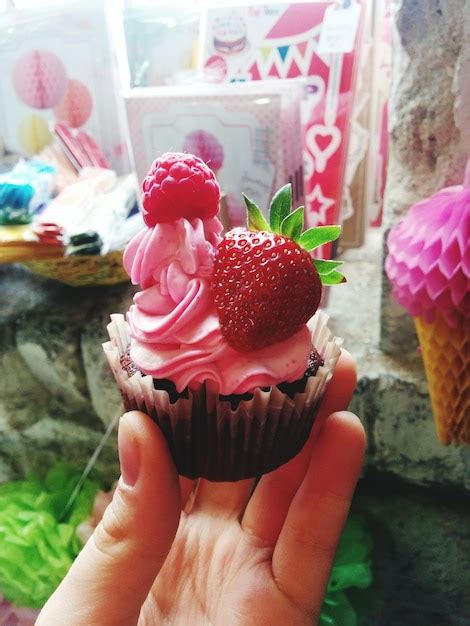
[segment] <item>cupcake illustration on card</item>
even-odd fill
[[[216,51],[223,55],[230,55],[242,52],[247,46],[247,30],[245,20],[235,12],[231,12],[217,18],[213,25],[213,46]]]
[[[199,129],[189,133],[185,136],[183,147],[183,152],[187,153],[191,153],[203,160],[216,176],[223,165],[224,159],[224,150],[222,145],[218,139],[214,134],[204,130]]]

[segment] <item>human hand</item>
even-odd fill
[[[238,626],[312,625],[317,623],[335,552],[362,464],[365,442],[362,426],[356,416],[343,411],[349,404],[355,385],[355,368],[350,355],[342,353],[308,442],[299,455],[282,467],[262,477],[255,488],[252,479],[231,483],[215,483],[178,477],[162,434],[148,416],[138,412],[128,413],[121,419],[118,438],[121,467],[121,478],[112,501],[98,527],[39,616],[36,626],[148,626],[163,624],[202,626],[207,624]]]

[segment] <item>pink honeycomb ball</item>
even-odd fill
[[[61,100],[54,108],[54,113],[57,119],[64,122],[73,128],[81,127],[90,117],[93,107],[93,101],[92,96],[88,88],[80,80],[70,79],[68,83],[66,90]]]
[[[16,62],[12,72],[12,80],[15,92],[25,104],[36,109],[44,109],[51,108],[59,102],[64,93],[67,86],[67,79],[66,70],[60,59],[54,54],[46,50],[32,50],[21,55]]]

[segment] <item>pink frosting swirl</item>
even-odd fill
[[[134,284],[140,284],[142,290],[136,294],[127,316],[131,337],[130,356],[139,369],[155,378],[172,380],[178,391],[209,380],[218,385],[221,394],[243,393],[260,386],[271,386],[284,381],[291,382],[302,377],[306,368],[311,347],[310,332],[306,326],[287,340],[259,350],[243,353],[234,350],[225,340],[221,334],[217,312],[210,291],[210,282],[215,249],[219,241],[222,227],[217,218],[188,220],[181,218],[173,222],[157,224],[154,228],[142,230],[129,244],[124,255],[124,265]]]
[[[385,265],[386,273],[393,286],[393,293],[397,301],[413,316],[420,316],[427,322],[433,322],[438,313],[446,320],[449,326],[454,327],[466,322],[470,316],[470,189],[460,186],[443,189],[431,197],[412,206],[405,218],[396,224],[389,233],[388,242],[389,251]]]

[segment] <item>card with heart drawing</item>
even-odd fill
[[[205,22],[202,65],[212,81],[230,82],[307,77],[307,95],[303,105],[304,135],[304,163],[307,227],[336,223],[341,212],[345,166],[347,158],[349,125],[354,97],[356,70],[362,32],[364,4],[357,0],[345,3],[334,0],[320,2],[292,3],[269,3],[251,6],[227,6],[208,9]],[[322,249],[322,254],[331,253]]]

